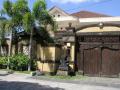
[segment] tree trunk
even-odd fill
[[[2,56],[2,45],[0,45],[0,56]]]
[[[8,46],[9,46],[8,49],[8,60],[7,65],[7,69],[10,69],[10,58],[12,50],[12,32],[11,30],[10,42]]]
[[[32,59],[32,51],[33,39],[33,30],[32,28],[30,35],[30,36],[29,49],[29,56],[28,54],[29,58],[28,69],[28,71],[31,71],[31,67]]]
[[[1,44],[0,49],[0,55],[2,56],[6,56],[7,54],[6,48],[4,48]]]

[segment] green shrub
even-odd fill
[[[28,56],[25,55],[21,53],[18,54],[11,57],[10,58],[10,68],[14,70],[26,70],[28,65],[29,60]]]
[[[10,69],[20,71],[24,71],[28,69],[28,65],[29,61],[28,55],[27,57],[25,54],[20,53],[16,55],[14,55],[9,57],[10,61],[9,63]],[[6,69],[7,67],[8,61],[8,57],[0,57],[0,69]],[[32,63],[32,65],[31,69],[34,70],[36,69],[36,61],[34,60],[30,63]]]
[[[0,64],[5,65],[7,64],[7,57],[0,57]]]
[[[7,65],[7,61],[8,61],[7,57],[5,57],[1,56],[0,59],[0,69],[5,69]]]

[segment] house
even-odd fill
[[[120,17],[114,17],[107,15],[92,12],[88,11],[81,11],[76,13],[70,14],[55,6],[49,10],[49,14],[53,17],[57,24],[56,27],[57,27],[57,31],[53,32],[50,30],[48,30],[52,38],[54,38],[55,43],[47,44],[49,45],[41,45],[39,42],[40,37],[37,37],[37,42],[35,42],[34,49],[34,54],[37,58],[38,69],[39,69],[44,72],[56,73],[58,71],[61,60],[66,60],[66,55],[67,57],[67,63],[70,69],[73,73],[78,72],[83,75],[94,76],[96,76],[119,77],[120,73],[120,54],[119,56],[120,50]],[[22,44],[22,48],[25,50],[21,50],[25,53],[27,52],[28,46],[27,39],[25,40],[21,40],[18,45],[19,49]],[[13,51],[15,51],[14,48]]]
[[[120,50],[120,17],[114,17],[107,15],[97,13],[86,11],[81,11],[76,13],[70,14],[69,14],[57,7],[53,7],[53,8],[49,10],[50,15],[52,15],[57,23],[58,25],[58,29],[56,33],[55,31],[55,37],[60,44],[61,42],[61,56],[65,57],[67,53],[68,50],[70,55],[69,61],[69,65],[73,70],[75,72],[79,72],[84,75],[95,76],[101,76],[114,77],[118,77],[120,74],[120,54],[119,56]]]

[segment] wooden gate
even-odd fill
[[[111,49],[107,48],[103,48],[105,49],[102,49],[102,76],[116,77],[119,76],[120,70],[120,50]]]
[[[118,77],[120,74],[120,34],[119,36],[117,35],[83,35],[82,37],[82,35],[78,37],[79,47],[80,45],[79,49],[80,53],[79,56],[80,54],[80,60],[78,60],[78,70],[84,74],[84,75],[95,76],[101,76],[114,77]]]
[[[101,57],[101,53],[100,48],[96,48],[92,49],[84,50],[84,75],[98,76],[99,76],[100,70]]]
[[[104,76],[111,77],[115,77],[119,76],[120,72],[120,50],[107,48],[91,48],[93,49],[88,49],[84,50],[83,57],[83,69],[84,75],[95,76]]]

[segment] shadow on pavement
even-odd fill
[[[6,76],[10,74],[8,74],[0,74],[0,76]]]
[[[0,81],[0,90],[65,90],[61,88],[56,88],[58,87],[54,88],[50,87],[51,86],[43,85],[39,85],[38,83],[34,83],[22,82],[10,82],[4,81]]]

